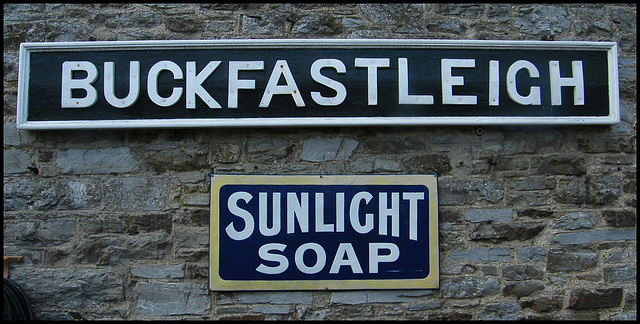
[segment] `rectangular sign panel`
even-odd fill
[[[20,51],[17,124],[20,129],[184,127],[379,125],[453,125],[566,124],[613,124],[619,122],[619,103],[617,46],[615,42],[438,40],[314,40],[276,39],[272,40],[131,41],[101,42],[22,43]]]
[[[210,289],[218,291],[241,290],[399,289],[426,289],[439,287],[438,212],[437,175],[212,175],[211,180],[210,274]]]

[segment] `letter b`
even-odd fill
[[[96,89],[91,84],[98,78],[98,72],[96,67],[93,63],[86,61],[65,61],[62,66],[62,78],[61,101],[61,108],[84,108],[92,106],[97,100],[98,94]],[[72,98],[72,89],[80,89],[86,91],[86,96],[83,98]],[[73,71],[85,71],[87,74],[86,78],[82,79],[73,79]]]

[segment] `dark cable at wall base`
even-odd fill
[[[34,320],[34,316],[30,304],[26,295],[20,286],[16,283],[8,278],[4,278],[3,312],[3,320]]]

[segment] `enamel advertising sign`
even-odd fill
[[[488,125],[537,124],[614,124],[619,122],[619,102],[617,48],[616,42],[461,40],[274,39],[270,40],[195,40],[23,43],[20,50],[17,120],[19,129],[62,129],[265,126]]]
[[[212,175],[211,180],[210,272],[210,289],[218,291],[265,290],[383,289],[427,289],[439,287],[438,211],[437,175]]]

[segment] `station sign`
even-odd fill
[[[429,289],[439,288],[438,210],[437,175],[211,175],[210,276],[210,289],[218,291],[267,290]]]
[[[195,40],[22,43],[20,49],[18,92],[17,125],[19,129],[177,128],[188,127],[295,126],[458,125],[569,124],[614,124],[619,122],[618,55],[616,42],[463,40],[272,39],[268,40]]]

